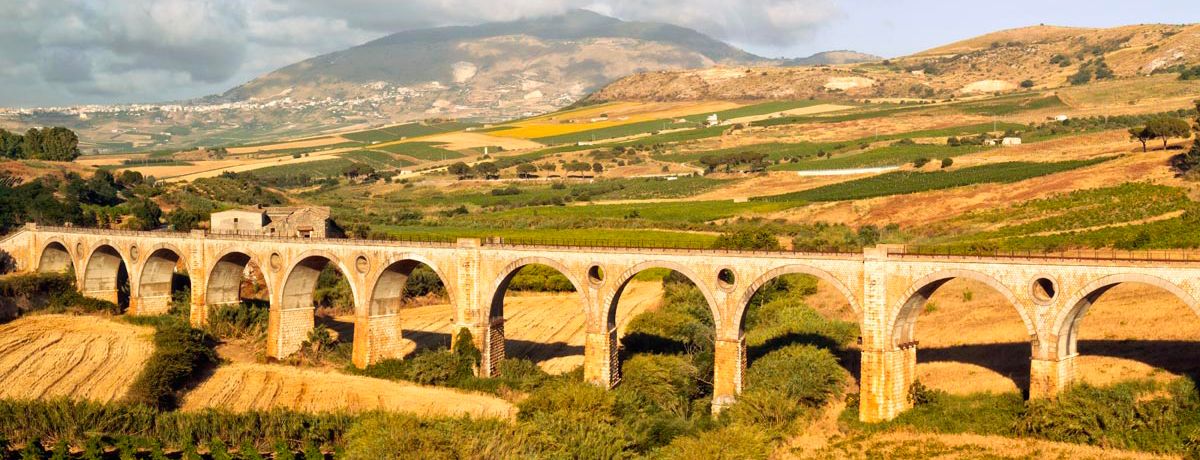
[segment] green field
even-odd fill
[[[685,124],[678,124],[671,120],[660,119],[608,127],[565,134],[532,139],[533,141],[549,145],[570,144],[631,136],[641,134],[651,133],[662,130],[685,127]]]
[[[458,152],[437,147],[438,143],[418,142],[407,142],[405,143],[391,145],[378,148],[378,150],[399,154],[426,161],[438,161],[461,158],[466,155]]]
[[[523,208],[494,213],[486,217],[487,220],[503,220],[513,218],[535,218],[547,222],[563,219],[575,221],[592,221],[601,219],[630,220],[637,219],[667,223],[703,223],[726,218],[779,211],[804,204],[796,201],[753,202],[737,203],[731,200],[703,201],[652,203],[636,203],[613,205],[548,206]]]
[[[415,163],[396,157],[389,153],[373,150],[357,150],[340,155],[341,157],[349,159],[359,163],[368,165],[378,170],[391,169],[398,169],[413,165]]]
[[[399,238],[424,239],[477,238],[500,237],[510,243],[519,244],[554,244],[558,245],[575,244],[593,246],[647,246],[708,248],[715,240],[717,235],[642,229],[598,228],[576,229],[513,229],[457,227],[396,226],[381,225],[376,227],[384,232]]]
[[[819,100],[795,100],[791,101],[775,101],[756,104],[746,106],[722,111],[714,112],[721,121],[737,118],[767,114],[828,103],[831,101]],[[691,122],[703,122],[712,113],[704,113],[683,117]]]
[[[344,158],[327,159],[295,164],[275,166],[253,170],[248,173],[264,179],[305,176],[312,178],[335,177],[340,175],[343,168],[355,162]]]
[[[1009,183],[1098,164],[1111,158],[1042,163],[1026,162],[1008,162],[977,166],[947,171],[926,172],[900,171],[825,186],[803,191],[761,198],[765,201],[804,201],[817,202],[851,200],[936,190],[986,183]]]
[[[412,123],[366,131],[344,134],[340,136],[356,141],[367,143],[379,143],[398,140],[402,138],[408,138],[462,130],[479,125],[474,123],[446,122],[432,124]]]
[[[774,170],[792,171],[807,170],[826,170],[898,166],[910,163],[921,158],[925,158],[935,162],[943,158],[949,158],[981,151],[986,147],[976,146],[959,146],[953,147],[942,144],[916,144],[914,145],[895,145],[864,151],[860,153],[846,153],[823,158],[813,158],[781,164],[770,168]]]
[[[1043,96],[1039,94],[1019,94],[1015,96],[1000,97],[977,101],[955,104],[954,107],[966,113],[991,116],[1000,116],[1009,115],[1021,112],[1061,107],[1066,107],[1057,95]]]

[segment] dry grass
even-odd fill
[[[720,101],[699,101],[695,102],[625,102],[608,104],[528,119],[513,124],[514,128],[497,131],[492,133],[497,136],[521,138],[528,139],[560,135],[624,125],[646,121],[675,118],[703,113],[716,112],[741,107],[739,103]],[[607,119],[600,121],[591,121],[598,118],[602,114],[608,115]]]
[[[153,351],[151,339],[154,329],[96,317],[80,317],[61,315],[33,315],[0,326],[0,398],[33,399],[46,399],[58,397],[105,402],[115,401],[123,398]]]
[[[219,367],[213,375],[187,394],[183,404],[183,411],[194,411],[216,408],[234,411],[263,410],[282,408],[310,412],[385,410],[435,416],[463,416],[511,418],[517,412],[511,404],[497,397],[439,387],[429,387],[406,383],[359,376],[352,376],[325,370],[305,369],[289,366],[251,363],[235,363]]]

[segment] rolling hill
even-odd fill
[[[936,99],[1017,89],[1023,84],[1039,88],[1056,88],[1092,81],[1115,80],[1173,71],[1200,63],[1200,25],[1133,25],[1106,29],[1037,26],[994,32],[899,58],[841,66],[813,68],[763,67],[731,67],[715,72],[710,69],[644,73],[624,78],[604,88],[591,97],[595,100],[697,100],[782,99],[831,96]]]

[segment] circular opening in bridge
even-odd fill
[[[1048,302],[1054,299],[1056,292],[1056,287],[1054,282],[1048,278],[1042,277],[1037,279],[1033,282],[1032,289],[1033,295],[1036,300],[1043,302]]]
[[[589,268],[588,273],[588,277],[590,282],[598,284],[604,281],[604,275],[603,270],[599,265],[594,265]]]
[[[724,288],[732,288],[736,281],[735,273],[729,268],[724,268],[719,271],[717,276],[719,284]]]

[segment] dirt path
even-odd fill
[[[219,367],[213,375],[187,394],[183,403],[183,411],[193,411],[211,408],[239,411],[281,408],[310,412],[384,410],[413,413],[418,415],[495,417],[510,418],[517,412],[511,404],[497,397],[445,388],[420,386],[415,384],[342,374],[334,371],[298,368],[290,366],[250,363],[235,363]]]
[[[33,399],[61,397],[109,402],[123,398],[153,351],[151,340],[153,329],[97,317],[79,317],[63,315],[32,315],[0,326],[0,398]]]
[[[567,372],[582,364],[585,326],[579,297],[575,294],[525,294],[515,293],[507,295],[505,303],[506,356],[526,358],[535,361],[547,372],[556,373]],[[449,345],[454,311],[447,305],[432,305],[403,310],[402,325],[408,350]],[[661,300],[661,283],[633,281],[626,287],[618,307],[618,335],[623,334],[625,327],[632,318],[641,312],[657,308]]]

